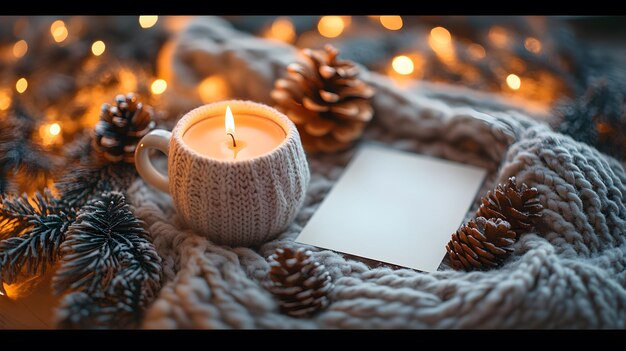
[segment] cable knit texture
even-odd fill
[[[308,165],[296,127],[285,115],[268,106],[248,101],[227,101],[199,107],[191,111],[182,118],[172,132],[168,164],[169,190],[178,213],[185,222],[198,233],[205,235],[214,242],[234,246],[244,246],[257,245],[273,238],[287,227],[293,220],[302,205],[310,177]],[[248,160],[233,162],[203,157],[183,142],[183,136],[187,129],[199,121],[208,117],[223,114],[227,104],[231,106],[234,114],[247,114],[264,116],[273,120],[286,131],[286,140],[271,152]]]
[[[445,259],[438,272],[430,273],[366,265],[329,250],[314,249],[313,257],[327,267],[335,284],[329,307],[310,320],[296,319],[279,313],[278,304],[262,286],[269,270],[266,258],[278,247],[301,247],[293,241],[331,189],[354,153],[354,149],[340,154],[310,157],[311,180],[303,206],[290,226],[276,239],[254,248],[219,246],[180,224],[170,198],[138,180],[128,191],[136,212],[147,224],[164,264],[165,285],[145,316],[143,328],[626,328],[626,176],[622,165],[585,144],[554,132],[542,123],[506,106],[494,104],[495,99],[459,100],[459,95],[472,96],[472,91],[460,94],[458,88],[435,86],[431,89],[399,89],[384,77],[366,71],[363,78],[376,87],[374,121],[366,131],[362,143],[384,143],[388,147],[420,153],[486,167],[490,172],[480,192],[484,194],[511,175],[540,191],[539,199],[546,209],[535,231],[524,234],[515,245],[515,252],[499,269],[468,273],[451,270]],[[228,79],[234,86],[239,84],[234,72],[249,78],[241,97],[266,102],[268,92],[258,87],[270,86],[280,71],[273,68],[276,62],[293,62],[295,51],[292,47],[251,38],[214,19],[201,19],[191,25],[180,37],[175,60],[179,91],[194,78],[212,74],[207,67],[234,75]],[[470,219],[480,203],[478,198],[465,216]]]

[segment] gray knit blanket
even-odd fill
[[[262,286],[269,269],[266,258],[278,247],[300,247],[294,240],[333,186],[358,147],[340,154],[309,157],[312,176],[304,206],[291,226],[275,240],[254,248],[219,246],[187,228],[176,214],[169,196],[137,180],[128,191],[136,215],[145,221],[164,264],[164,286],[145,315],[143,328],[626,328],[626,177],[622,164],[589,146],[553,131],[538,117],[493,95],[476,93],[462,88],[423,83],[401,88],[383,76],[363,70],[362,78],[378,90],[372,101],[376,114],[361,143],[381,143],[389,147],[453,160],[487,168],[490,173],[466,219],[471,217],[479,204],[479,197],[510,176],[537,188],[545,211],[536,230],[522,235],[512,256],[499,269],[469,273],[452,270],[445,259],[437,272],[430,273],[368,265],[331,251],[313,248],[313,256],[327,267],[335,283],[330,306],[310,319],[296,319],[280,313],[276,301]],[[178,38],[171,60],[172,74],[167,105],[174,124],[180,113],[202,104],[193,88],[206,76],[219,75],[227,82],[232,96],[272,104],[269,94],[274,81],[297,56],[294,47],[254,38],[238,31],[217,18],[203,18],[193,22]]]

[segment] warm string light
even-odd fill
[[[63,140],[61,134],[62,129],[59,123],[55,122],[48,124],[44,124],[39,127],[39,134],[42,141],[42,145],[47,146],[58,144],[61,144]]]
[[[219,75],[214,75],[206,78],[198,85],[198,92],[203,103],[207,103],[227,99],[230,94],[230,90],[227,82],[225,78]]]
[[[0,90],[0,110],[4,111],[8,109],[11,105],[12,100],[11,98],[10,91],[3,89],[4,90]]]
[[[60,20],[55,20],[52,24],[50,28],[50,31],[53,38],[57,43],[61,43],[62,42],[67,38],[69,33],[66,26],[65,25],[64,21]]]
[[[192,18],[194,16],[188,16],[178,15],[176,16],[166,16],[163,20],[163,24],[166,30],[171,33],[177,33],[181,31],[186,27],[188,23]]]
[[[119,82],[119,89],[117,90],[130,92],[132,91],[136,91],[138,86],[138,80],[136,74],[130,68],[124,67],[118,71]]]
[[[521,81],[520,77],[514,74],[509,74],[506,79],[506,82],[509,87],[513,90],[519,90],[521,86]]]
[[[406,53],[401,55],[396,56],[391,60],[391,64],[388,69],[388,74],[394,81],[394,82],[400,86],[405,86],[414,80],[423,78],[424,71],[424,67],[427,61],[423,55],[419,53]]]
[[[53,36],[54,36],[56,31],[62,27],[65,27],[65,25],[64,21],[60,20],[56,20],[51,24],[50,31]]]
[[[289,18],[285,17],[278,17],[272,24],[266,36],[268,38],[288,43],[294,43],[296,36],[295,27]]]
[[[428,41],[430,46],[440,60],[445,63],[450,64],[456,61],[456,57],[454,49],[452,42],[452,37],[449,31],[445,28],[440,26],[432,29],[429,36]]]
[[[414,63],[411,58],[405,55],[400,55],[395,57],[392,61],[392,67],[397,74],[405,75],[409,75],[413,73],[415,67]]]
[[[157,22],[158,20],[158,16],[139,16],[139,23],[141,27],[145,29],[153,27]]]
[[[58,123],[54,123],[50,125],[49,129],[49,133],[54,136],[58,135],[61,131],[61,128],[59,124]]]
[[[530,52],[537,54],[541,52],[542,47],[541,42],[537,39],[533,37],[529,37],[525,39],[524,45],[526,49]]]
[[[18,93],[23,93],[27,90],[28,86],[28,82],[27,79],[22,77],[18,79],[15,85],[15,88]]]
[[[488,37],[491,42],[496,46],[501,48],[507,45],[509,40],[507,32],[505,29],[499,26],[494,26],[489,30],[488,35]]]
[[[432,49],[443,62],[452,62],[455,58],[452,36],[448,30],[442,27],[435,27],[430,31],[429,42]],[[204,102],[214,101],[228,97],[229,89],[227,82],[221,76],[213,76],[205,78],[197,87],[197,91]],[[319,33],[328,38],[333,38],[341,35],[346,29],[350,22],[345,16],[324,16],[319,19],[318,27]],[[292,42],[296,35],[294,25],[288,17],[278,17],[268,30],[272,38],[287,42]],[[419,64],[409,55],[401,55],[393,58],[391,67],[395,73],[413,78],[420,71]],[[504,46],[509,43],[510,38],[505,29],[498,26],[493,26],[488,33],[488,40],[495,46]],[[373,20],[377,21],[388,30],[398,30],[403,27],[402,16],[368,16]],[[50,31],[55,41],[59,43],[67,39],[69,33],[65,23],[60,19],[51,24]],[[477,60],[486,58],[485,47],[474,43],[467,46],[466,51],[470,58]],[[539,54],[543,48],[541,43],[536,37],[526,37],[523,43],[527,51]],[[505,80],[506,85],[502,89],[521,90],[522,77],[510,73]],[[29,51],[28,43],[24,40],[18,40],[13,46],[13,55],[17,58],[23,57]],[[151,89],[152,93],[156,95],[164,93],[167,88],[167,81],[163,79],[158,79],[152,82]],[[158,16],[140,16],[139,21],[142,28],[150,28],[158,22]],[[99,40],[92,43],[91,49],[94,56],[101,56],[106,50],[105,43]],[[4,94],[0,93],[0,110],[7,110],[12,102],[10,94]],[[24,93],[28,88],[28,82],[25,78],[21,78],[15,83],[15,88],[18,93]],[[523,70],[508,66],[496,74],[501,77],[508,72],[522,72]],[[524,87],[517,95],[523,94],[531,85],[532,81],[531,77],[524,77]],[[76,35],[74,26],[72,25],[73,35]],[[50,129],[50,135],[56,129]],[[59,129],[60,134],[60,126],[56,124]],[[130,91],[136,89],[126,89]]]
[[[440,27],[435,27],[431,29],[430,36],[431,39],[441,45],[450,45],[451,43],[451,34],[446,28],[438,26]]]
[[[152,83],[151,88],[152,94],[159,95],[165,92],[167,88],[167,83],[165,80],[161,79],[157,79]]]
[[[467,49],[468,53],[473,59],[478,60],[485,58],[486,54],[484,47],[479,44],[473,43],[469,45]]]
[[[320,18],[317,28],[320,34],[325,37],[330,38],[334,38],[339,36],[345,30],[346,24],[341,16],[324,16]]]
[[[435,27],[430,32],[428,40],[431,47],[439,59],[448,66],[450,71],[460,75],[467,82],[478,82],[480,78],[480,72],[469,64],[459,61],[456,56],[453,38],[450,32],[445,27]],[[500,67],[493,67],[494,74],[505,76],[503,90],[516,91],[518,97],[524,96],[529,99],[545,100],[548,104],[556,98],[555,94],[550,95],[546,90],[553,90],[552,88],[548,89],[537,83],[542,79],[523,78],[517,74],[507,73]],[[423,67],[427,59],[418,54],[405,54],[394,57],[388,71],[389,76],[397,83],[402,85],[413,79],[420,79],[423,74]],[[510,37],[504,28],[496,26],[490,29],[488,40],[495,46],[505,46],[509,44]],[[465,47],[466,53],[471,60],[484,60],[487,55],[485,47],[477,43],[468,43]],[[517,57],[510,57],[506,69],[510,72],[524,72],[527,68],[527,62]],[[527,37],[524,41],[524,45],[527,50],[534,53],[540,53],[542,49],[542,44],[537,38]],[[558,85],[555,82],[552,86]],[[521,84],[524,79],[524,85]]]
[[[559,97],[559,92],[564,90],[563,83],[547,72],[539,72],[539,76],[525,77],[509,72],[526,72],[528,68],[528,62],[516,56],[507,57],[505,66],[498,65],[494,62],[488,62],[494,76],[504,77],[501,87],[501,92],[515,92],[515,98],[523,98],[526,103],[533,103],[532,99],[538,102],[542,111]],[[445,64],[447,71],[461,78],[463,82],[473,86],[484,84],[481,70],[469,63],[459,60],[456,53],[457,46],[451,33],[446,28],[439,26],[431,29],[428,38],[428,42],[431,48],[441,62]],[[423,68],[428,61],[426,57],[417,53],[407,53],[393,58],[387,68],[387,74],[396,84],[403,86],[416,79],[421,79],[424,74]],[[511,45],[512,36],[505,28],[500,26],[492,26],[488,33],[488,47],[497,47],[501,49]],[[465,42],[462,48],[469,59],[473,61],[484,60],[487,56],[486,47],[477,43]],[[530,53],[540,54],[543,49],[541,41],[534,37],[525,37],[522,43]],[[368,16],[370,20],[381,23],[385,22],[384,16]]]
[[[379,19],[383,27],[390,30],[398,30],[402,28],[403,26],[403,21],[401,16],[380,16]]]
[[[26,41],[24,40],[18,40],[14,45],[12,50],[13,54],[16,58],[20,58],[24,56],[27,52],[28,50],[28,45]]]
[[[143,90],[145,85],[149,89],[153,81],[144,70],[129,66],[123,65],[114,71],[112,70],[94,78],[96,80],[106,78],[109,74],[114,75],[116,84],[92,84],[82,89],[78,89],[73,101],[74,106],[82,106],[80,116],[76,119],[76,123],[67,124],[62,126],[64,134],[71,135],[83,128],[94,128],[99,120],[100,110],[102,103],[111,99],[111,97],[121,92],[136,92],[139,90]],[[57,116],[61,114],[57,111],[52,112],[47,112],[45,116]],[[95,60],[86,60],[99,64]]]
[[[164,80],[169,81],[173,80],[173,76],[174,76],[172,67],[173,65],[172,60],[173,62],[174,51],[176,43],[175,40],[167,40],[161,47],[158,52],[156,60],[156,70],[157,76]]]
[[[92,44],[91,49],[92,52],[95,56],[99,56],[103,54],[106,48],[106,46],[104,42],[100,40],[96,41]]]

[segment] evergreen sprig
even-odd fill
[[[0,177],[2,180],[0,183],[0,191],[4,192],[6,191],[10,180],[19,174],[23,174],[27,182],[37,181],[40,183],[45,179],[51,175],[57,165],[58,158],[47,152],[38,144],[33,141],[33,136],[35,132],[37,124],[35,117],[29,114],[16,102],[4,118],[0,119],[0,162]]]
[[[120,163],[118,164],[109,163],[101,158],[95,156],[84,160],[61,177],[61,178],[55,185],[59,191],[61,200],[69,206],[80,207],[95,197],[105,192],[114,191],[125,191],[136,177],[136,171],[133,164]]]
[[[584,142],[595,147],[599,150],[620,159],[626,158],[624,147],[626,140],[626,91],[620,82],[608,77],[601,77],[592,81],[584,96],[579,99],[563,102],[555,107],[555,113],[559,118],[558,131],[571,136],[578,141]]]
[[[62,258],[61,265],[53,281],[53,286],[57,294],[70,292],[61,305],[60,325],[69,328],[88,327],[88,328],[133,326],[139,322],[144,309],[153,298],[160,287],[161,261],[140,221],[132,214],[122,194],[118,192],[109,192],[96,199],[87,203],[80,211],[76,220],[69,228],[66,238],[61,247]],[[79,319],[72,311],[79,307]]]
[[[0,238],[4,239],[0,243],[0,291],[4,293],[2,283],[15,283],[21,275],[31,276],[45,273],[46,267],[56,261],[59,255],[59,250],[69,226],[75,218],[75,211],[73,207],[60,206],[47,188],[43,194],[37,193],[34,198],[34,205],[30,203],[26,195],[15,197],[4,195],[0,198]]]
[[[63,299],[58,312],[59,326],[69,328],[108,328],[136,326],[149,302],[153,299],[160,287],[161,261],[140,222],[131,212],[121,192],[125,191],[137,176],[133,165],[109,163],[93,154],[81,158],[55,185],[61,196],[56,199],[48,188],[41,194],[37,193],[30,201],[26,195],[16,196],[4,195],[0,197],[0,292],[4,292],[2,282],[15,283],[21,278],[45,273],[47,267],[62,258],[61,265],[53,280],[53,287],[58,294],[69,292]]]

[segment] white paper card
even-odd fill
[[[446,160],[374,146],[363,146],[297,238],[299,242],[427,272],[436,271],[446,253],[445,246],[451,235],[461,224],[486,175],[485,169]]]

